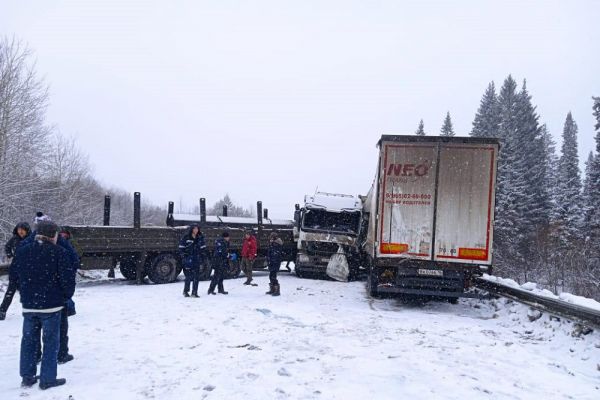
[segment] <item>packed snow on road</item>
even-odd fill
[[[76,360],[59,367],[59,377],[67,378],[67,385],[44,392],[37,388],[21,389],[19,373],[19,349],[22,319],[20,306],[16,300],[5,321],[0,322],[3,344],[0,348],[0,398],[8,400],[23,398],[73,400],[108,399],[399,399],[600,399],[600,333],[583,334],[574,324],[544,316],[531,322],[535,317],[527,307],[504,300],[461,300],[457,306],[441,302],[410,304],[391,299],[368,299],[363,282],[341,283],[332,281],[299,279],[292,275],[281,274],[281,297],[265,296],[269,278],[259,271],[255,280],[259,287],[242,286],[243,279],[225,281],[229,295],[202,295],[200,299],[183,298],[181,284],[135,286],[123,280],[96,280],[79,283],[74,299],[77,304],[77,315],[70,319],[70,348]],[[0,281],[0,293],[5,291],[6,281]]]

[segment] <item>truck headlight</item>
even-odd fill
[[[307,263],[311,260],[310,259],[307,255],[301,254],[298,257],[298,262],[303,263]]]

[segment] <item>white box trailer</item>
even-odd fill
[[[363,206],[369,227],[363,243],[369,274],[368,285],[371,294],[392,293],[416,294],[454,298],[462,296],[474,276],[491,269],[496,172],[499,142],[492,138],[393,136],[384,135],[379,142],[380,156],[375,180]]]

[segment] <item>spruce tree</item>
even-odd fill
[[[420,136],[425,136],[426,134],[424,130],[424,123],[422,118],[419,123],[417,131],[415,131],[415,135]]]
[[[500,267],[513,276],[520,273],[519,264],[524,262],[523,245],[526,238],[522,217],[526,206],[524,195],[527,191],[525,177],[527,172],[525,163],[518,158],[520,145],[518,141],[519,115],[518,110],[520,101],[516,83],[510,74],[503,83],[498,99],[500,122],[497,136],[501,142],[501,147],[498,164],[496,199],[495,245],[499,268]]]
[[[549,216],[549,222],[553,222],[557,220],[556,208],[557,204],[557,191],[558,179],[557,175],[558,171],[558,157],[556,154],[556,144],[552,136],[549,132],[545,124],[540,127],[542,145],[544,156],[544,171],[542,185],[547,188],[548,192],[550,209]]]
[[[480,102],[479,108],[473,122],[473,127],[471,132],[471,136],[476,137],[497,137],[500,121],[500,113],[497,95],[495,89],[494,82],[491,82],[485,92]]]
[[[563,245],[567,246],[575,240],[578,236],[581,225],[581,214],[582,210],[581,199],[581,191],[582,187],[579,166],[577,143],[577,136],[578,130],[577,125],[572,116],[571,111],[566,116],[563,132],[562,154],[559,161],[558,208],[557,207],[559,222],[561,225],[560,238]]]
[[[597,132],[595,137],[596,147],[596,152],[591,163],[586,170],[586,185],[587,189],[586,198],[585,231],[588,241],[592,245],[595,258],[600,260],[600,97],[593,97],[594,102],[593,109],[593,114],[596,119],[595,128]]]
[[[455,136],[451,119],[450,114],[448,111],[447,114],[444,120],[444,122],[441,129],[441,136]]]

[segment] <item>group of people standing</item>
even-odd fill
[[[33,233],[28,223],[21,222],[15,227],[12,238],[5,245],[5,252],[10,262],[9,277],[9,284],[0,308],[0,320],[5,319],[7,311],[17,290],[19,290],[23,316],[23,331],[20,354],[20,372],[23,387],[31,387],[39,381],[39,387],[44,390],[65,384],[66,380],[57,378],[57,364],[71,361],[75,358],[69,353],[68,342],[68,317],[75,314],[75,305],[72,299],[75,288],[75,276],[80,263],[79,258],[69,241],[70,235],[68,231],[62,230],[43,213],[38,212],[34,220],[34,229]],[[41,361],[40,376],[37,375],[37,365]]]
[[[192,290],[191,297],[198,297],[198,289],[201,265],[205,263],[208,256],[204,237],[198,224],[192,224],[184,236],[180,239],[179,247],[185,279],[183,295],[190,298],[190,285]],[[207,293],[216,296],[215,289],[221,294],[227,295],[229,293],[224,290],[223,282],[225,274],[229,267],[229,262],[237,260],[237,253],[230,251],[230,235],[226,230],[215,242],[211,263],[214,272]],[[267,255],[270,283],[270,288],[266,295],[280,296],[280,288],[277,276],[283,257],[283,242],[274,231],[270,235]],[[247,230],[245,234],[241,252],[241,268],[247,278],[243,285],[256,286],[253,282],[252,273],[258,250],[257,240],[252,230]]]

